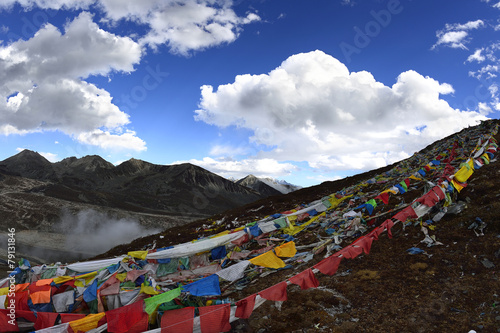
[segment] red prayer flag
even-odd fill
[[[365,253],[365,254],[369,254],[370,249],[373,241],[373,238],[366,236],[364,236],[357,240],[353,245],[356,245],[362,248]]]
[[[193,321],[195,313],[195,307],[187,307],[185,308],[165,311],[161,319],[161,333],[193,333]]]
[[[287,299],[287,282],[283,281],[262,291],[258,293],[261,297],[267,300],[274,301],[286,301]]]
[[[85,314],[67,313],[61,313],[61,324],[63,323],[67,323],[73,321],[84,318],[87,315]]]
[[[220,304],[211,306],[199,307],[200,323],[202,333],[212,333],[227,332],[231,330],[231,326],[229,322],[230,316],[230,304]]]
[[[341,254],[347,259],[353,259],[357,257],[358,255],[362,254],[363,250],[361,247],[353,247],[352,245],[348,245],[350,246],[347,246],[343,249],[336,253]]]
[[[34,327],[35,330],[38,330],[51,327],[55,325],[56,320],[59,315],[58,313],[44,312],[37,312],[37,318]]]
[[[13,321],[14,325],[10,324],[12,323],[12,319],[8,316],[7,316],[10,312],[10,310],[0,309],[0,332],[18,332],[19,330],[16,320]],[[8,322],[10,321],[11,323]]]
[[[408,206],[400,212],[396,214],[393,218],[394,218],[402,222],[405,222],[407,218],[412,217],[412,218],[416,218],[418,217],[415,212],[411,206]]]
[[[32,312],[31,311],[28,305],[29,296],[29,292],[28,291],[24,291],[22,292],[17,292],[14,294],[15,304],[16,311],[23,311],[21,310],[28,311]],[[9,303],[11,298],[10,297],[8,301]]]
[[[378,226],[380,227],[374,228],[368,235],[367,233],[367,237],[373,238],[373,240],[378,240],[379,235],[384,231],[384,227],[382,226]]]
[[[405,185],[406,183],[407,189],[410,185],[410,181],[409,178],[405,178],[407,179],[404,179]]]
[[[314,266],[313,267],[317,269],[322,273],[328,275],[334,275],[338,269],[338,267],[342,259],[343,258],[333,255],[324,259]]]
[[[389,192],[385,192],[383,193],[382,193],[375,197],[375,199],[380,199],[383,203],[387,205],[389,201]]]
[[[244,319],[248,319],[252,313],[255,305],[255,302],[257,294],[254,294],[250,296],[237,302],[236,303],[237,308],[235,314],[236,317]]]
[[[139,302],[135,302],[129,305],[125,306],[112,310],[106,312],[106,316],[108,325],[108,331],[115,333],[124,333],[129,331],[131,327],[132,327],[138,323],[142,323],[146,317],[146,326],[143,330],[147,330],[147,322],[148,314],[144,310],[144,301]]]
[[[299,286],[300,286],[301,290],[306,290],[310,288],[316,288],[320,285],[314,274],[311,268],[308,269],[290,278],[289,279],[290,282]]]
[[[30,310],[16,310],[16,318],[23,318],[34,323],[37,321],[37,317],[36,317],[35,313]]]
[[[231,241],[231,243],[236,245],[239,246],[240,246],[249,241],[249,237],[248,234],[244,234],[244,235],[235,240]]]
[[[127,333],[142,333],[148,330],[149,321],[149,317],[146,312],[146,315],[142,317],[143,318],[130,327]]]
[[[390,219],[388,219],[380,225],[387,229],[387,233],[389,238],[392,238],[392,234],[391,229],[394,224],[394,222]]]
[[[441,187],[437,186],[435,186],[435,187],[431,189],[436,193],[439,198],[439,200],[441,200],[445,199],[445,195]]]

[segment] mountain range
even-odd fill
[[[135,159],[131,159],[116,166],[97,155],[85,156],[81,158],[71,157],[52,163],[38,153],[30,150],[25,150],[0,162],[0,213],[5,223],[23,228],[45,229],[60,219],[62,207],[75,213],[83,209],[93,209],[120,216],[132,216],[138,218],[142,223],[162,226],[165,221],[179,223],[205,217],[244,205],[269,196],[287,193],[300,187],[270,179],[257,178],[251,175],[235,182],[228,180],[202,168],[188,163],[175,165],[158,165]]]

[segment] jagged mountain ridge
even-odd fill
[[[268,196],[272,196],[279,195],[283,194],[283,193],[265,183],[258,178],[252,175],[249,175],[235,182],[235,183],[252,189],[260,193],[266,194]]]
[[[286,194],[297,190],[302,188],[299,186],[290,184],[285,181],[281,181],[271,178],[259,178],[253,175],[249,175],[239,180],[235,181],[236,183],[250,188],[255,190],[260,193],[264,193],[269,196],[276,195]]]
[[[28,150],[24,150],[19,153],[0,162],[0,172],[11,177],[19,177],[33,179],[43,183],[29,192],[63,200],[146,213],[180,215],[201,217],[211,215],[255,201],[265,196],[253,190],[237,184],[197,166],[189,164],[169,165],[158,165],[135,159],[131,159],[115,166],[97,155],[87,156],[81,158],[71,157],[55,163],[51,163],[38,153]]]

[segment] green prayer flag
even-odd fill
[[[405,191],[409,190],[408,189],[408,188],[405,182],[403,181],[402,180],[399,184],[402,186]]]
[[[372,199],[368,201],[365,203],[372,205],[374,208],[377,207],[377,203],[376,203],[375,199]]]
[[[181,287],[174,289],[164,293],[148,298],[147,297],[144,301],[146,305],[145,307],[145,311],[150,315],[157,309],[160,304],[172,301],[174,299],[180,296],[181,292]]]

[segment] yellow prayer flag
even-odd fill
[[[279,258],[275,255],[273,251],[268,251],[263,254],[249,260],[252,264],[259,266],[277,269],[280,268],[285,267],[285,263]]]
[[[85,332],[97,328],[98,323],[105,315],[105,313],[100,313],[96,314],[90,314],[85,317],[84,318],[69,322],[69,325],[74,332],[79,332],[77,331]]]
[[[232,230],[228,230],[224,231],[209,237],[211,239],[226,235],[230,233],[231,231]]]
[[[61,276],[54,278],[53,282],[56,284],[60,284],[65,282],[70,281],[74,279],[74,277],[68,276]]]
[[[151,286],[145,286],[143,283],[141,286],[140,293],[142,293],[150,295],[155,295],[159,294],[159,292],[155,290],[155,288]]]
[[[456,182],[453,178],[452,180],[452,184],[458,192],[459,192],[465,187],[460,184],[461,183]]]
[[[143,260],[145,260],[148,253],[148,251],[131,251],[126,254],[129,255],[129,256]]]
[[[6,288],[0,288],[0,296],[7,295],[9,291],[9,287],[4,287]]]
[[[332,206],[329,208],[327,209],[330,210],[336,208],[337,206],[345,200],[353,196],[352,193],[351,195],[345,196],[339,199],[338,200],[335,196],[328,199],[330,202]]]
[[[455,173],[454,177],[457,181],[462,183],[467,181],[469,177],[473,174],[474,170],[474,163],[472,159],[468,159],[470,160],[466,162],[466,165],[463,165],[457,173]]]
[[[125,278],[126,280],[127,272],[125,272],[123,273],[117,274],[116,277],[120,282],[124,282]]]
[[[292,241],[290,241],[275,248],[276,255],[279,257],[294,257],[297,251],[295,245],[296,244]]]

